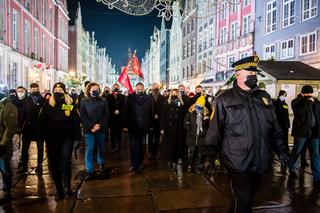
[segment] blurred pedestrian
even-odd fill
[[[144,86],[141,82],[136,85],[135,92],[128,96],[127,100],[125,104],[123,118],[123,123],[124,131],[129,133],[129,141],[131,165],[129,171],[136,171],[143,168],[143,164],[145,152],[146,141],[146,137],[152,125],[153,114],[152,103],[150,96],[145,93]]]
[[[53,95],[48,103],[45,102],[39,115],[39,119],[41,126],[41,130],[42,136],[46,142],[47,151],[51,175],[54,181],[57,192],[55,198],[56,200],[60,200],[67,196],[72,196],[73,194],[71,187],[71,160],[74,143],[78,143],[81,139],[80,120],[78,111],[71,97],[66,92],[66,87],[63,83],[59,82],[53,86]]]
[[[99,166],[100,171],[104,171],[105,167],[105,135],[108,128],[109,113],[109,109],[107,101],[99,95],[101,92],[99,84],[95,83],[89,83],[86,88],[85,92],[86,96],[82,101],[81,105],[80,110],[81,119],[83,124],[83,129],[85,141],[86,150],[85,151],[86,175],[86,179],[88,180],[92,177],[92,173],[94,168],[94,153],[95,145],[97,148],[97,162]]]
[[[0,169],[2,176],[3,185],[2,190],[4,192],[3,199],[7,200],[11,199],[12,177],[10,165],[10,161],[13,152],[12,141],[14,135],[18,129],[18,118],[17,109],[13,103],[12,104],[9,98],[5,98],[5,94],[0,93]]]
[[[183,124],[184,115],[185,115],[184,103],[178,89],[172,89],[168,99],[164,104],[162,113],[161,118],[161,132],[165,137],[165,142],[167,147],[168,159],[168,166],[174,170],[174,172],[180,176],[182,175],[182,165],[184,157],[185,151],[184,131]]]

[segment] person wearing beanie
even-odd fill
[[[71,196],[73,193],[71,187],[71,160],[74,144],[78,144],[81,139],[80,117],[78,111],[73,102],[73,100],[66,92],[66,88],[64,84],[58,81],[53,88],[53,95],[47,103],[46,101],[39,114],[39,117],[42,136],[46,143],[48,158],[51,170],[51,175],[54,181],[57,192],[56,196],[56,200],[60,200],[67,196]]]
[[[187,133],[186,141],[188,154],[188,172],[193,170],[197,173],[200,173],[202,156],[201,154],[201,150],[203,147],[205,138],[209,123],[209,110],[205,106],[206,101],[205,96],[201,95],[196,101],[197,102],[190,107],[188,112],[184,118],[184,127]]]
[[[293,110],[294,116],[292,131],[292,135],[294,138],[294,145],[292,150],[291,155],[289,166],[290,178],[295,180],[297,177],[296,171],[297,167],[297,161],[300,154],[304,146],[308,146],[311,162],[311,167],[313,175],[313,182],[315,188],[320,189],[320,157],[319,153],[320,133],[320,102],[313,97],[313,89],[311,85],[306,85],[302,87],[301,92],[296,99],[293,100],[291,104]]]
[[[289,152],[288,141],[288,134],[290,126],[289,113],[289,108],[287,102],[286,104],[287,94],[284,90],[280,90],[279,93],[278,97],[274,102],[275,113],[277,118],[277,120],[283,133],[283,137],[282,138],[287,147],[287,152]],[[286,174],[286,165],[281,165],[281,172],[284,174]]]
[[[20,158],[18,167],[19,169],[19,173],[24,173],[28,172],[29,148],[32,141],[35,141],[37,145],[37,166],[35,171],[38,175],[42,174],[42,168],[44,148],[44,141],[40,138],[39,124],[39,120],[38,116],[44,102],[44,98],[41,96],[40,91],[39,85],[36,83],[30,83],[30,95],[26,97],[23,103],[24,113],[23,117],[25,118],[23,122],[24,122],[23,127],[21,127],[22,139],[21,158]]]

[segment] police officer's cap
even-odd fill
[[[252,71],[260,72],[262,70],[259,70],[257,64],[258,66],[259,58],[258,56],[251,56],[249,57],[248,57],[241,59],[237,61],[232,64],[232,67],[234,70],[235,71],[243,70]]]

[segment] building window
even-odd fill
[[[195,38],[193,38],[192,41],[192,51],[191,55],[194,56],[195,54],[196,46],[195,42]]]
[[[18,83],[17,80],[17,63],[13,63],[12,66],[12,83],[11,88],[15,88],[19,85],[16,84]]]
[[[185,78],[185,68],[183,66],[183,78]]]
[[[52,65],[53,63],[52,59],[52,55],[53,49],[52,41],[50,38],[49,44],[48,59],[49,64]]]
[[[264,51],[265,55],[264,53],[265,60],[274,60],[276,57],[276,48],[275,44],[270,44],[272,45],[265,46],[265,53]]]
[[[242,35],[245,35],[249,33],[250,31],[251,15],[247,15],[249,16],[245,16],[243,17],[242,28]]]
[[[5,5],[4,7],[5,2],[4,0],[0,0],[0,41],[3,41],[4,40],[4,36],[5,22]]]
[[[42,0],[42,21],[43,25],[46,25],[46,11],[47,5],[46,4],[47,0]]]
[[[24,7],[30,11],[30,0],[25,0],[24,6],[26,6]]]
[[[231,25],[231,39],[233,40],[237,38],[238,32],[237,34],[238,28],[238,22],[236,21],[237,22],[233,22]]]
[[[45,62],[46,56],[46,36],[47,35],[43,34],[42,47],[42,57],[44,62]]]
[[[31,44],[30,37],[30,22],[27,20],[25,20],[24,27],[24,52],[27,56],[30,52],[30,42]]]
[[[195,73],[194,72],[194,66],[195,65],[191,64],[191,70],[190,68],[191,75],[192,77]]]
[[[228,57],[228,70],[231,70],[232,69],[232,65],[235,61],[235,56],[232,56]]]
[[[220,19],[222,20],[226,18],[226,1],[223,1],[220,6]]]
[[[35,0],[34,3],[34,15],[38,20],[39,16],[39,8],[38,7],[39,1]]]
[[[247,52],[245,53],[241,53],[240,58],[241,59],[245,58],[249,56],[249,53]]]
[[[238,10],[238,6],[240,3],[240,1],[238,0],[233,0],[229,1],[230,3],[231,9],[231,13],[236,13]]]
[[[286,27],[294,24],[295,20],[295,0],[284,0],[283,5],[283,27]]]
[[[316,44],[317,38],[316,32],[314,32],[312,33],[306,34],[301,36],[300,43],[300,54],[302,55],[311,53],[316,52]]]
[[[250,4],[250,0],[243,0],[243,6],[245,7],[249,5]]]
[[[226,38],[227,30],[225,26],[224,28],[220,29],[220,44],[224,44],[226,42]]]
[[[294,57],[294,39],[288,39],[290,40],[282,41],[281,44],[281,59],[285,59]]]
[[[12,36],[13,48],[18,49],[19,44],[18,39],[19,41],[19,13],[15,10],[13,10],[12,17]]]
[[[276,29],[276,25],[277,19],[276,15],[277,11],[277,3],[276,1],[272,1],[272,2],[267,3],[266,8],[266,34],[274,32]]]
[[[34,34],[34,50],[35,58],[38,58],[38,52],[39,44],[38,46],[39,38],[39,30],[36,28],[35,27]]]
[[[304,21],[314,17],[317,16],[317,8],[318,0],[302,0],[302,21]]]

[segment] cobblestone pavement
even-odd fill
[[[129,156],[127,142],[123,141],[121,152],[111,153],[107,148],[106,157],[107,155],[106,167],[113,167],[113,172],[110,179],[83,181],[84,165],[83,154],[79,154],[78,161],[73,156],[73,164],[72,168],[73,174],[72,184],[77,193],[76,197],[57,202],[54,199],[55,188],[49,173],[47,160],[44,161],[44,171],[42,176],[37,176],[35,172],[36,160],[36,146],[34,142],[30,149],[29,172],[25,175],[17,175],[17,167],[19,152],[15,152],[11,163],[13,174],[12,202],[6,203],[1,202],[0,212],[95,212],[121,213],[126,212],[134,213],[139,212],[147,213],[160,212],[176,213],[181,212],[193,213],[228,212],[231,201],[231,194],[227,175],[223,173],[218,173],[211,177],[184,172],[182,177],[177,177],[174,172],[167,169],[166,162],[146,160],[145,170],[135,173],[129,173]],[[275,162],[273,168],[265,177],[261,188],[256,197],[254,212],[260,213],[279,212],[298,212],[311,213],[320,212],[320,197],[319,192],[314,191],[312,187],[312,178],[310,168],[301,171],[298,179],[290,182],[287,176],[280,175],[279,163]]]

